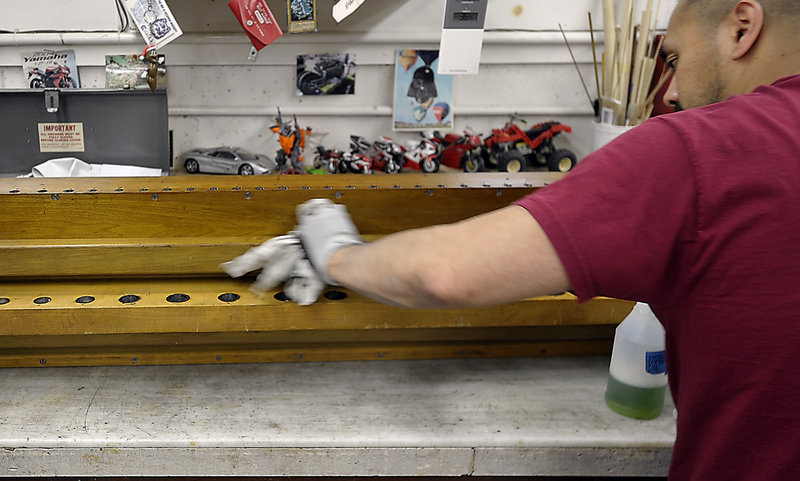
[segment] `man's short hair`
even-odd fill
[[[721,22],[731,11],[738,0],[681,0],[681,3],[690,8],[689,13],[699,18],[703,23],[715,29]],[[791,20],[794,24],[800,17],[800,0],[755,0],[761,5],[764,11],[765,22],[772,23],[774,22],[779,23],[784,20]]]

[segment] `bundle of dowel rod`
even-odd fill
[[[656,67],[657,57],[663,37],[656,34],[657,14],[660,8],[660,0],[654,10],[654,0],[647,0],[637,26],[634,16],[638,6],[638,0],[621,0],[622,6],[618,11],[614,0],[603,0],[604,42],[604,52],[602,56],[602,83],[600,104],[603,113],[600,117],[618,125],[637,125],[649,117],[652,112],[655,97],[651,87]],[[661,78],[656,86],[660,89],[665,79]],[[617,14],[619,14],[619,26],[617,26]]]

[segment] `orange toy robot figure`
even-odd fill
[[[303,129],[300,128],[295,115],[293,119],[293,125],[289,122],[284,123],[281,114],[279,107],[276,119],[276,124],[271,126],[270,130],[278,134],[279,138],[279,143],[281,148],[277,151],[276,160],[278,171],[286,173],[301,173],[304,171],[303,166],[303,150],[305,146],[306,136],[311,134],[311,128],[307,127]]]

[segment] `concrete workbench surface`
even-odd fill
[[[0,369],[0,476],[194,476],[425,475],[436,476],[476,475],[665,475],[675,435],[673,404],[668,397],[662,417],[648,421],[632,420],[610,411],[603,401],[608,365],[608,357],[353,362]]]

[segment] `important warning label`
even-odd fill
[[[84,135],[82,122],[74,123],[38,123],[40,152],[84,152]]]

